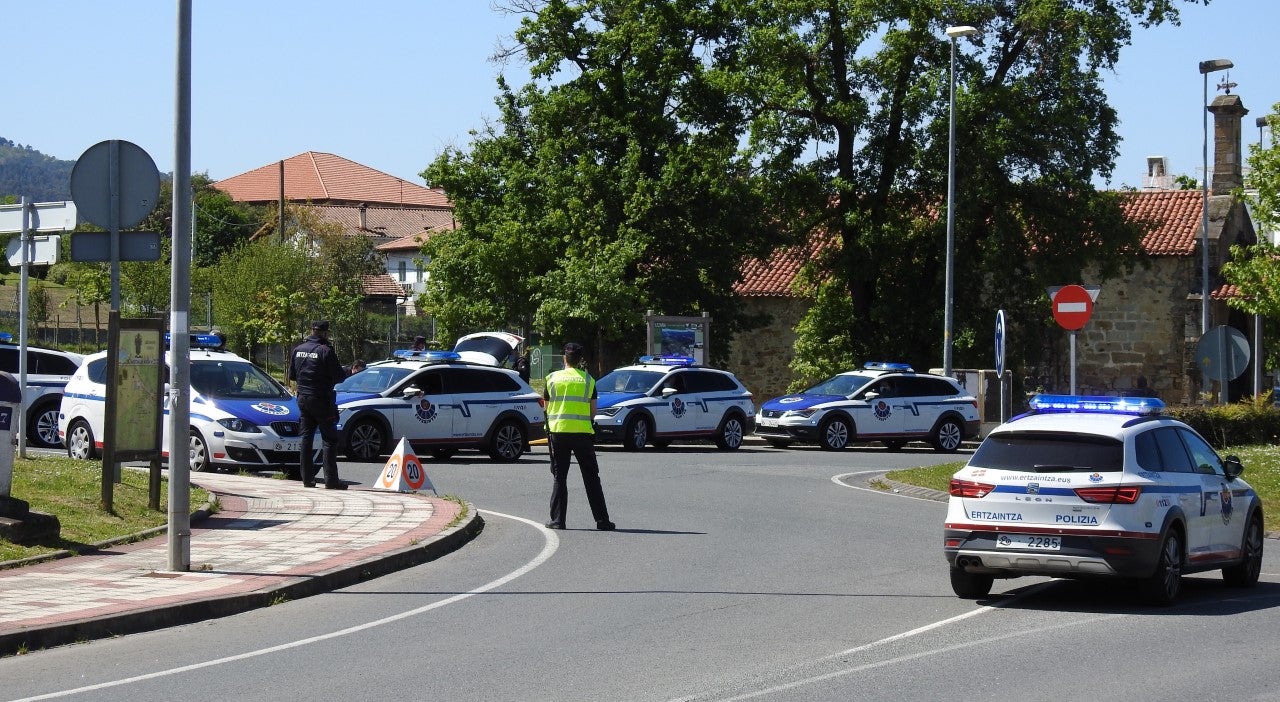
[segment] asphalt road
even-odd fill
[[[638,454],[601,450],[606,495],[618,532],[595,532],[579,479],[570,479],[569,530],[544,530],[551,479],[544,448],[514,464],[495,464],[473,453],[425,465],[439,493],[461,496],[479,507],[487,525],[473,542],[441,560],[336,592],[199,624],[0,659],[0,699],[171,700],[182,697],[276,700],[436,699],[451,700],[1060,700],[1082,694],[1099,700],[1275,699],[1280,689],[1280,659],[1272,633],[1280,627],[1280,566],[1271,540],[1261,585],[1251,590],[1227,590],[1215,574],[1191,577],[1181,603],[1165,610],[1147,607],[1124,585],[1024,579],[997,582],[994,597],[977,603],[952,596],[940,545],[943,503],[866,490],[862,473],[956,459],[924,449],[890,453],[878,448],[833,452],[748,447],[732,453],[692,446]],[[382,465],[342,463],[343,478],[369,483]]]

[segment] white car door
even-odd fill
[[[859,438],[883,436],[895,436],[903,433],[907,421],[907,417],[911,412],[910,397],[903,397],[895,378],[887,378],[874,383],[857,397],[869,404],[869,411],[862,411],[857,417],[856,431]]]
[[[1216,500],[1211,504],[1206,502],[1204,495],[1203,476],[1197,473],[1191,456],[1176,427],[1161,427],[1149,432],[1154,435],[1162,466],[1161,481],[1164,489],[1169,491],[1170,498],[1176,501],[1188,523],[1187,550],[1189,557],[1194,558],[1209,552],[1216,535],[1213,522],[1219,518]]]
[[[399,385],[395,393],[388,400],[390,420],[394,443],[401,438],[407,438],[416,451],[427,448],[434,443],[442,443],[452,439],[454,418],[453,395],[445,389],[443,368],[428,368],[408,378]],[[418,392],[405,393],[411,388]]]
[[[1246,515],[1234,505],[1232,492],[1226,476],[1222,461],[1213,449],[1199,435],[1179,427],[1178,431],[1190,452],[1195,470],[1201,482],[1201,498],[1208,523],[1206,525],[1213,535],[1209,545],[1210,551],[1217,555],[1238,548],[1242,541],[1244,523]]]

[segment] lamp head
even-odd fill
[[[1203,74],[1229,69],[1234,66],[1232,61],[1225,59],[1213,59],[1199,62],[1199,72]]]
[[[962,37],[974,36],[980,32],[977,28],[970,26],[950,26],[946,28],[945,32],[948,37],[952,39],[956,39]]]

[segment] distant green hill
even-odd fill
[[[27,146],[20,146],[0,136],[0,202],[5,201],[6,196],[12,196],[13,201],[25,196],[32,202],[54,202],[71,200],[70,183],[71,172],[75,162],[55,159]]]

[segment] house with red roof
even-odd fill
[[[1204,195],[1198,190],[1168,190],[1165,179],[1149,178],[1157,187],[1122,194],[1125,216],[1147,227],[1141,246],[1150,266],[1138,266],[1130,276],[1104,281],[1090,320],[1077,337],[1077,391],[1083,394],[1117,394],[1138,387],[1140,378],[1168,404],[1192,403],[1204,389],[1196,347],[1201,336],[1202,264],[1201,232]],[[732,346],[729,366],[758,398],[783,395],[794,378],[789,367],[796,336],[794,329],[806,310],[809,302],[794,289],[795,280],[802,267],[827,240],[820,236],[808,243],[779,250],[767,259],[748,261],[736,289],[750,313],[766,313],[773,320],[769,327],[738,338]],[[1226,304],[1236,292],[1222,280],[1219,272],[1233,244],[1254,244],[1258,239],[1246,206],[1231,193],[1242,186],[1241,119],[1247,112],[1237,95],[1218,96],[1210,109],[1214,114],[1214,159],[1208,210],[1208,247],[1210,278],[1209,329],[1225,324],[1242,332],[1254,348],[1254,326],[1252,318]],[[1064,360],[1048,374],[1052,390],[1066,392],[1069,386],[1068,353],[1047,354]],[[1251,371],[1228,384],[1230,399],[1252,395]],[[1059,337],[1047,341],[1065,350],[1070,339],[1064,329]]]

